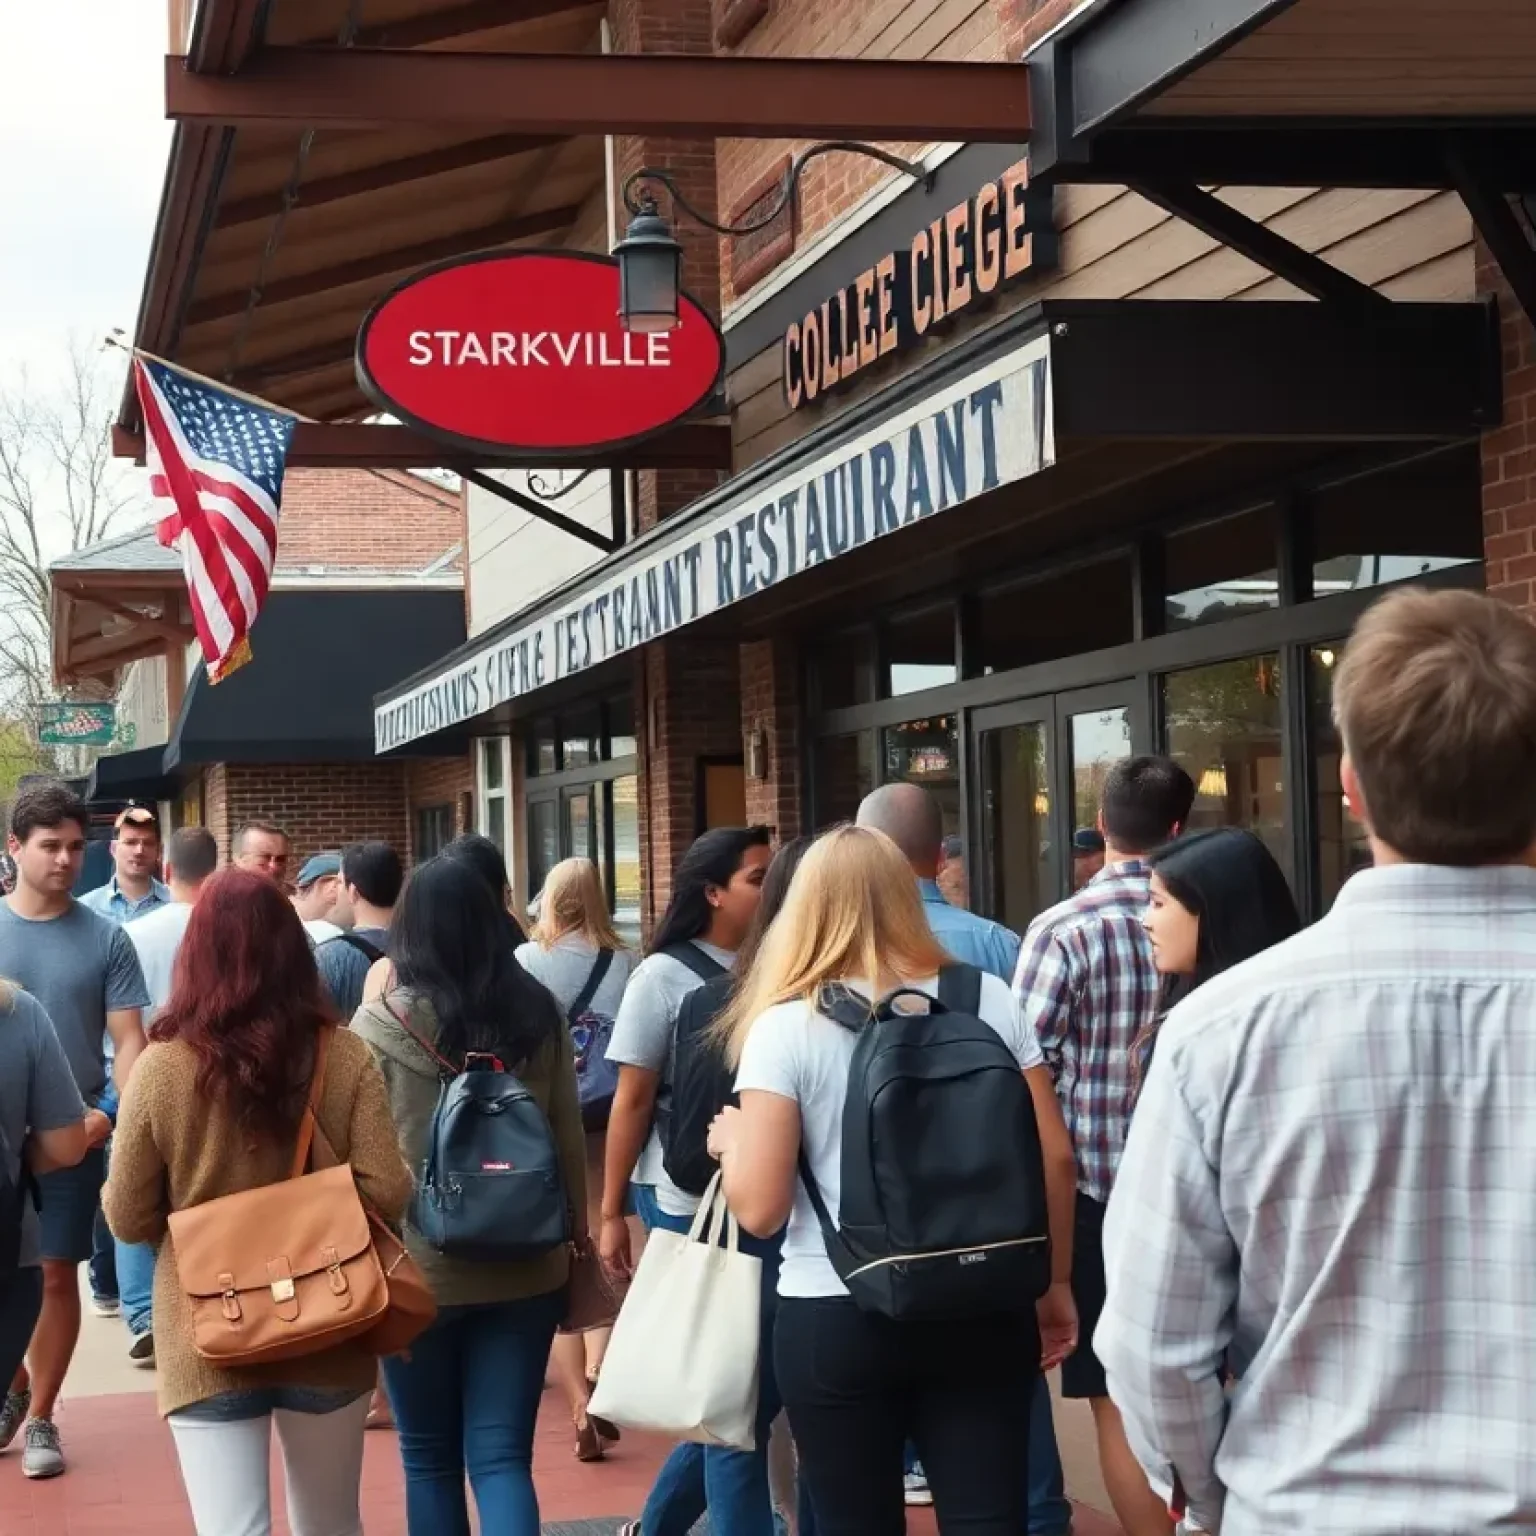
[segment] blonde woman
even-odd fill
[[[904,1528],[903,1445],[914,1441],[933,1489],[940,1528],[965,1526],[970,1536],[1013,1536],[1026,1525],[1027,1450],[1033,1377],[1069,1353],[1077,1338],[1069,1285],[1075,1170],[1070,1144],[1047,1069],[1006,982],[981,975],[979,1014],[1012,1052],[1027,1080],[1044,1156],[1052,1249],[1052,1285],[1036,1309],[936,1321],[898,1322],[858,1309],[834,1270],[797,1166],[802,1154],[835,1223],[839,1209],[842,1120],[858,1030],[821,1011],[831,984],[873,1001],[900,987],[937,995],[939,971],[951,963],[930,932],[908,864],[893,842],[876,830],[844,826],[825,835],[808,852],[742,991],[720,1022],[737,1065],[741,1109],[723,1111],[711,1135],[731,1207],[748,1232],[765,1236],[788,1222],[780,1279],[774,1363],[821,1536],[899,1536]]]
[[[571,1027],[575,1043],[587,1136],[587,1188],[593,1231],[600,1226],[606,1118],[613,1091],[614,1071],[605,1061],[607,1043],[635,958],[615,933],[599,871],[590,859],[571,857],[550,870],[540,897],[538,919],[530,941],[519,946],[515,956],[524,969],[552,993]],[[582,1461],[602,1460],[605,1438],[618,1439],[617,1430],[603,1421],[590,1422],[585,1408],[609,1337],[607,1328],[579,1335],[558,1335],[551,1356],[556,1378],[569,1399],[577,1436],[576,1455]]]

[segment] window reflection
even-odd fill
[[[874,732],[866,731],[845,735],[819,738],[815,743],[814,774],[815,817],[818,831],[853,819],[861,800],[875,785]]]
[[[1248,828],[1261,838],[1289,874],[1291,862],[1284,821],[1284,772],[1281,739],[1282,696],[1279,657],[1268,653],[1165,675],[1161,682],[1167,753],[1182,764],[1198,786],[1188,829],[1228,826]]]
[[[1080,888],[1102,869],[1105,859],[1104,843],[1098,825],[1105,780],[1114,764],[1132,754],[1129,708],[1117,707],[1076,713],[1070,717],[1068,735],[1073,772],[1072,841],[1072,889]]]
[[[1173,632],[1279,607],[1279,587],[1276,563],[1276,515],[1273,507],[1266,506],[1173,535],[1166,540],[1166,628]]]
[[[893,621],[885,632],[887,694],[893,697],[953,683],[958,679],[955,609],[947,605]]]
[[[621,936],[628,940],[638,941],[641,921],[641,879],[636,776],[626,776],[613,781],[610,787],[613,860],[611,870],[607,872],[607,887],[611,894],[615,924]]]
[[[1340,889],[1355,872],[1371,866],[1372,856],[1365,830],[1351,812],[1340,781],[1341,748],[1332,714],[1332,679],[1343,641],[1310,649],[1308,686],[1311,714],[1311,738],[1316,784],[1315,818],[1318,853],[1319,894],[1323,911],[1329,910]]]
[[[884,770],[882,782],[907,782],[920,785],[933,795],[942,810],[944,835],[958,835],[961,831],[959,760],[957,718],[952,714],[900,724],[884,731]]]

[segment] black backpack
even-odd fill
[[[1050,1258],[1044,1166],[1032,1100],[1019,1065],[996,1031],[979,1017],[982,974],[970,966],[952,966],[940,974],[937,1002],[912,989],[900,989],[875,1006],[842,988],[824,989],[820,1010],[858,1034],[843,1111],[839,1218],[834,1226],[801,1148],[800,1171],[819,1221],[832,1265],[860,1309],[902,1321],[1005,1314],[1031,1306],[1049,1288]],[[897,1000],[921,997],[925,1012],[898,1011]]]
[[[722,972],[686,997],[675,1026],[672,1068],[671,1107],[664,1134],[664,1167],[668,1178],[678,1189],[701,1196],[719,1167],[707,1150],[708,1127],[725,1106],[737,1104],[733,1072],[707,1033],[731,996],[734,977]]]
[[[392,1016],[443,1067],[438,1100],[429,1129],[427,1146],[408,1221],[436,1251],[452,1258],[486,1261],[523,1261],[540,1257],[570,1240],[570,1211],[551,1128],[544,1113],[524,1083],[491,1054],[468,1054],[462,1071],[454,1068],[391,1009]]]
[[[37,1186],[23,1158],[17,1165],[19,1174],[12,1178],[13,1151],[4,1130],[0,1128],[0,1296],[4,1295],[19,1270],[20,1243],[28,1203],[35,1209],[39,1206]]]

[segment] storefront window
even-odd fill
[[[529,741],[529,773],[534,776],[558,771],[558,753],[553,721],[538,722]]]
[[[1313,565],[1313,594],[1316,598],[1408,580],[1455,566],[1479,562],[1483,559],[1479,459],[1475,445],[1321,491],[1309,503]]]
[[[876,677],[874,632],[868,628],[832,633],[816,645],[814,664],[818,708],[822,710],[838,709],[871,702],[876,696]]]
[[[479,813],[478,830],[493,841],[506,857],[509,851],[510,740],[505,737],[479,741],[477,754]]]
[[[633,699],[627,694],[608,702],[605,708],[608,737],[608,752],[611,760],[634,756],[636,752],[636,744]]]
[[[452,803],[417,807],[415,814],[415,834],[413,851],[416,863],[420,863],[437,855],[453,838],[453,808]]]
[[[1052,801],[1047,728],[1043,722],[1024,721],[983,732],[980,738],[980,824],[983,840],[980,856],[983,905],[990,915],[1020,933],[1056,897],[1050,834]]]
[[[601,715],[597,707],[560,718],[561,752],[561,767],[565,770],[589,765],[600,760],[602,753]]]
[[[958,679],[955,609],[946,605],[890,621],[884,635],[886,693],[893,697],[951,684]]]
[[[552,797],[530,802],[527,809],[529,829],[528,864],[528,888],[530,900],[541,891],[549,872],[561,859],[560,842],[559,803]]]
[[[862,800],[875,786],[874,732],[865,732],[821,738],[816,742],[814,752],[814,810],[817,831],[853,819]]]
[[[1171,535],[1165,542],[1165,627],[1172,632],[1279,607],[1279,586],[1276,562],[1278,521],[1274,507],[1265,506],[1228,518]]]
[[[945,836],[962,833],[957,718],[951,714],[928,719],[907,722],[884,731],[883,782],[907,782],[920,785],[931,793],[940,805]]]
[[[1351,812],[1340,781],[1340,745],[1332,714],[1332,682],[1343,641],[1312,648],[1309,654],[1308,683],[1311,717],[1311,745],[1316,785],[1315,819],[1318,854],[1318,891],[1322,910],[1329,910],[1340,889],[1354,873],[1371,865],[1372,857],[1366,832]]]
[[[965,667],[968,676],[993,674],[1131,642],[1134,638],[1133,575],[1129,557],[1120,557],[1070,569],[1045,579],[1018,583],[981,593],[976,601],[974,621],[968,633]]]
[[[1097,832],[1105,780],[1114,764],[1132,754],[1129,707],[1117,706],[1075,713],[1067,719],[1068,741],[1072,770],[1073,890],[1080,888],[1103,867],[1103,855]]]
[[[1285,831],[1283,761],[1281,743],[1282,690],[1278,656],[1268,653],[1165,675],[1161,684],[1167,751],[1189,772],[1198,787],[1188,829],[1228,826],[1247,828],[1262,838],[1288,873],[1291,856]]]
[[[641,883],[638,820],[638,780],[632,775],[613,780],[609,786],[612,839],[612,865],[607,882],[615,923],[622,937],[638,941],[641,922]]]

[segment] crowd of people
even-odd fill
[[[595,865],[573,858],[550,872],[525,935],[497,846],[467,837],[412,871],[382,842],[317,855],[291,873],[289,838],[274,824],[242,828],[223,871],[209,833],[185,827],[161,850],[154,815],[131,809],[117,821],[110,884],[76,902],[86,811],[62,785],[23,789],[9,814],[16,883],[0,912],[0,1230],[15,1211],[14,1257],[0,1244],[0,1450],[20,1435],[27,1477],[66,1470],[54,1411],[80,1328],[80,1265],[99,1310],[124,1314],[132,1358],[154,1367],[198,1532],[222,1536],[269,1530],[269,1441],[278,1434],[295,1536],[356,1532],[365,1425],[394,1415],[412,1536],[468,1536],[466,1479],[485,1533],[536,1536],[532,1436],[547,1377],[568,1402],[574,1456],[601,1461],[622,1430],[589,1409],[608,1330],[563,1331],[574,1266],[600,1262],[617,1289],[636,1271],[646,1231],[687,1232],[715,1176],[761,1270],[754,1446],[677,1445],[625,1536],[685,1536],[705,1514],[718,1536],[895,1536],[908,1503],[933,1502],[941,1529],[1048,1536],[1071,1527],[1045,1373],[1090,1407],[1105,1486],[1126,1536],[1307,1530],[1333,1536],[1536,1528],[1536,1027],[1536,627],[1480,595],[1409,592],[1387,597],[1363,619],[1336,671],[1343,786],[1375,858],[1305,930],[1284,871],[1260,839],[1242,829],[1187,830],[1196,786],[1170,758],[1132,756],[1106,774],[1096,829],[1074,841],[1074,894],[1017,933],[971,912],[938,804],[912,783],[875,789],[852,823],[777,846],[766,827],[708,830],[680,861],[643,956],[623,942]],[[406,1353],[379,1360],[356,1338],[260,1367],[218,1364],[202,1347],[172,1236],[179,1213],[285,1179],[310,1126],[378,1221],[401,1233],[437,1307]],[[530,1246],[514,1231],[456,1247],[428,1218],[452,1085],[482,1070],[510,1076],[542,1137],[565,1210],[562,1239]]]

